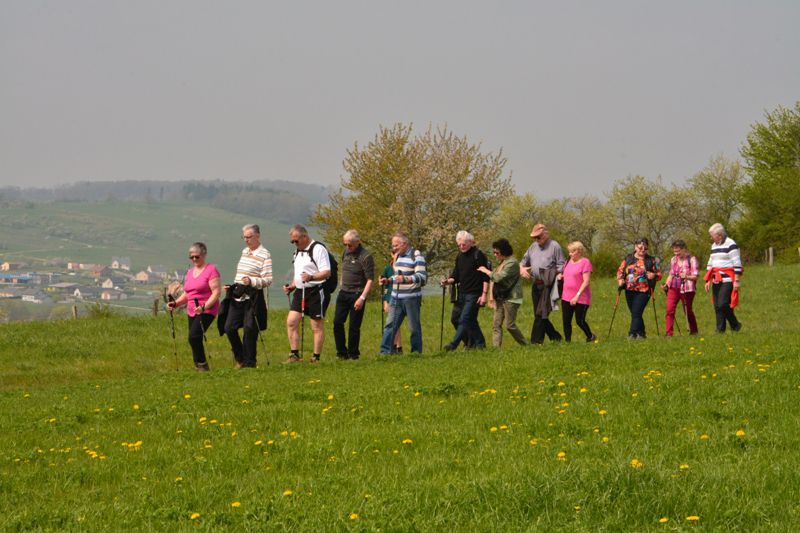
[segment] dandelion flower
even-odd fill
[[[691,516],[687,516],[686,519],[688,521],[699,521],[700,519],[700,517],[696,515],[689,515]]]
[[[608,413],[607,412],[605,409],[602,409],[598,411],[598,413],[599,415],[604,416]]]
[[[408,438],[405,439],[401,442],[406,445],[409,445],[413,443],[412,439]]]
[[[669,520],[669,518],[667,517],[663,517],[659,519],[659,523],[667,523]]]
[[[193,520],[200,518],[200,513],[195,512],[190,515],[190,519]]]
[[[132,408],[134,409],[132,410],[139,410],[140,408],[139,404],[133,404]]]
[[[630,462],[630,466],[637,469],[643,467],[644,465],[641,461],[636,458],[633,458]]]
[[[745,436],[746,434],[744,430],[742,429],[740,429],[736,431],[735,435],[740,438]]]
[[[352,514],[351,512],[349,516],[350,520],[357,520],[359,519],[359,515],[358,514],[353,512]]]
[[[709,440],[710,437],[706,434],[704,434],[699,437],[699,438],[701,441],[705,441]]]
[[[493,426],[494,427],[491,427],[489,431],[493,433],[497,432],[498,430],[498,428]]]
[[[232,509],[233,508],[237,508],[241,507],[241,502],[237,501],[233,502],[231,504]]]
[[[287,489],[283,491],[282,495],[285,497],[291,496],[293,495],[293,491],[291,489]]]
[[[566,452],[563,451],[559,451],[556,457],[558,459],[556,460],[565,461],[566,459]]]
[[[184,400],[185,398],[187,400],[191,398],[191,395],[189,394],[184,394]]]
[[[689,465],[684,463],[685,464],[681,464],[679,467],[680,470],[688,470],[690,468]]]
[[[327,400],[334,400],[334,396],[332,393],[327,396]]]

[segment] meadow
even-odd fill
[[[518,348],[506,334],[503,349],[448,353],[438,352],[441,298],[427,295],[423,307],[425,354],[377,357],[380,308],[370,301],[363,327],[361,361],[336,361],[330,323],[321,364],[280,365],[287,355],[283,311],[271,312],[257,370],[234,370],[225,338],[208,333],[211,374],[197,374],[192,368],[184,317],[178,317],[177,365],[167,317],[117,317],[0,325],[0,530],[74,530],[521,531],[796,531],[800,526],[800,341],[800,327],[792,315],[800,300],[798,266],[749,267],[743,279],[739,334],[714,334],[711,304],[703,292],[696,299],[700,336],[657,337],[651,306],[646,313],[648,341],[626,341],[629,313],[621,303],[610,339],[607,334],[616,293],[612,280],[597,280],[588,320],[600,340]],[[531,327],[530,302],[518,318],[524,332]],[[490,312],[481,312],[484,333],[490,333]],[[656,301],[663,335],[663,297]],[[560,312],[552,316],[560,331]]]

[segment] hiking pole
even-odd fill
[[[442,288],[442,304],[441,308],[440,331],[440,340],[439,351],[442,351],[443,347],[443,327],[444,321],[445,305],[446,287],[443,283]]]
[[[173,312],[173,308],[168,305],[169,312],[171,324],[171,331],[173,343],[173,349],[176,365],[176,373],[179,369],[179,364],[177,352],[176,338],[174,316]],[[175,298],[171,294],[167,295],[168,303],[174,304]]]
[[[199,318],[200,318],[201,322],[201,328],[203,335],[203,340],[206,344],[207,342],[206,331],[204,326],[202,322],[202,314],[198,317],[197,313],[197,309],[200,307],[198,298],[194,298],[195,310],[195,317]]]
[[[304,336],[304,328],[305,306],[305,283],[303,282],[301,289],[301,335],[300,356],[301,360],[303,358]]]
[[[660,331],[657,316],[655,300],[655,293],[651,287],[650,292],[651,298],[653,306],[654,318],[657,332],[657,336],[660,336]]]
[[[261,336],[261,330],[259,322],[257,316],[255,305],[251,305],[251,308],[254,322],[257,328],[256,332],[257,336],[261,343],[264,354],[264,359],[269,366],[269,360],[267,356],[267,352],[264,339],[262,334]],[[267,322],[268,325],[268,319]]]
[[[617,293],[616,300],[613,311],[612,316],[611,322],[609,328],[607,336],[610,339],[612,329],[616,313],[618,307],[620,302],[620,298],[623,288],[620,286]]]
[[[385,312],[384,307],[386,290],[386,286],[383,284],[381,284],[381,297],[380,301],[381,315],[381,320],[380,324],[381,328],[381,336],[383,335],[383,331],[385,324]]]

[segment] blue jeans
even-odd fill
[[[392,298],[389,304],[389,310],[386,323],[384,327],[380,351],[381,354],[392,354],[393,342],[396,332],[402,324],[405,317],[407,316],[409,321],[411,352],[422,353],[422,332],[420,319],[421,303],[421,296],[401,299]]]
[[[478,304],[479,294],[462,294],[461,311],[455,335],[450,344],[451,347],[457,347],[461,341],[467,338],[471,341],[470,347],[479,348],[485,348],[486,342],[478,322],[478,313],[480,308]]]
[[[626,290],[626,299],[631,315],[631,322],[629,332],[629,336],[646,337],[643,316],[651,295],[647,292],[642,292]]]

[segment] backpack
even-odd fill
[[[313,251],[315,246],[319,244],[324,248],[328,255],[330,267],[330,275],[321,285],[326,295],[329,295],[335,291],[338,285],[338,263],[335,258],[330,252],[324,244],[318,241],[314,241],[309,248],[307,252],[312,263],[319,268],[315,260],[314,261]],[[295,251],[293,258],[294,257],[301,251]]]

